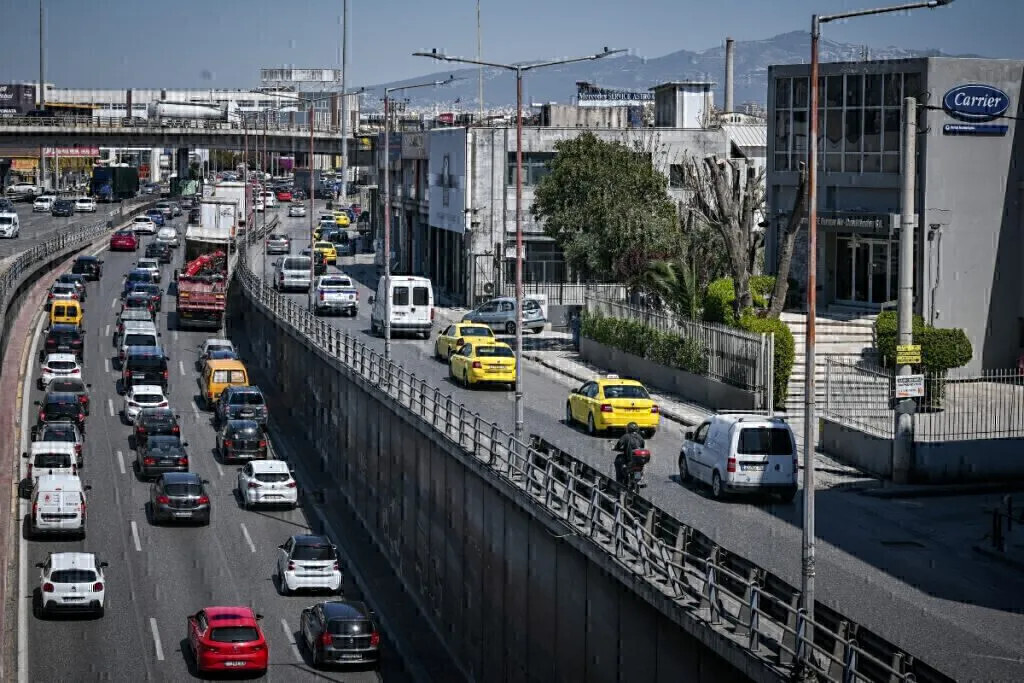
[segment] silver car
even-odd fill
[[[311,285],[311,272],[312,264],[310,256],[289,256],[276,261],[274,265],[274,287],[279,291],[293,289],[308,291]]]
[[[162,227],[157,231],[156,241],[167,245],[173,248],[177,248],[180,245],[178,231],[172,227]]]
[[[279,254],[289,254],[291,250],[291,239],[286,235],[278,233],[274,233],[267,236],[265,244],[265,250],[267,255]]]
[[[486,325],[496,332],[504,332],[508,334],[515,334],[516,328],[516,299],[512,297],[500,297],[491,300],[478,308],[468,313],[463,317],[462,322],[470,322]],[[536,300],[527,298],[523,305],[523,329],[537,333],[544,332],[546,321],[542,308]]]

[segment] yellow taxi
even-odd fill
[[[442,330],[435,341],[435,356],[438,360],[447,361],[467,340],[475,343],[487,340],[495,340],[493,331],[487,325],[463,323],[455,323]]]
[[[335,221],[337,225],[342,227],[346,227],[350,225],[350,219],[347,212],[339,210],[334,210],[334,215]]]
[[[516,377],[516,361],[514,352],[508,344],[482,338],[464,343],[449,359],[449,377],[469,388],[484,384],[507,384],[510,389],[514,388]]]
[[[586,382],[580,387],[571,391],[566,404],[566,422],[570,425],[576,423],[585,424],[589,435],[597,435],[608,430],[623,430],[632,422],[636,423],[646,438],[653,437],[660,423],[660,411],[658,406],[651,398],[643,384],[635,380],[621,378],[617,375],[609,374],[598,379]]]
[[[336,264],[337,260],[337,251],[334,243],[323,241],[314,242],[314,248],[318,253],[322,254],[325,260],[329,264]]]

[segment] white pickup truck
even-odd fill
[[[358,312],[359,294],[357,288],[348,275],[324,275],[316,278],[315,286],[311,295],[311,308],[315,315],[321,315],[339,313],[355,317]]]

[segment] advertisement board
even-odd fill
[[[22,115],[35,108],[35,98],[36,86],[19,84],[0,84],[0,116],[17,116]]]
[[[403,159],[418,159],[425,160],[429,159],[427,142],[429,138],[425,132],[402,133],[401,148],[401,155]]]
[[[466,192],[467,184],[466,169],[468,149],[467,144],[467,128],[454,128],[450,129],[435,130],[430,133],[428,170],[429,178],[429,226],[461,233],[465,232],[467,219],[466,208]]]
[[[100,151],[98,146],[80,146],[76,147],[70,146],[63,146],[61,147],[43,147],[43,154],[48,157],[95,157],[100,155]]]

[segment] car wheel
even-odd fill
[[[312,664],[314,668],[320,669],[323,665],[323,661],[322,652],[319,646],[312,647]]]
[[[105,613],[105,610],[103,606],[101,606],[96,610],[95,614],[96,618],[100,619],[104,617]]]
[[[643,435],[645,439],[652,439],[655,435],[657,430],[653,429],[649,429],[647,430],[643,430],[642,435]]]
[[[291,592],[288,587],[282,574],[278,570],[278,585],[279,593],[283,596],[289,596]]]
[[[566,403],[565,421],[566,425],[571,426],[574,424],[574,420],[573,416],[570,402]]]
[[[685,456],[681,453],[678,460],[679,479],[684,484],[689,482],[691,478]]]
[[[516,326],[515,322],[510,321],[505,324],[505,332],[509,335],[514,335],[516,332]]]
[[[713,473],[711,488],[712,497],[718,501],[722,498],[724,493],[721,478],[717,471]]]
[[[472,388],[472,386],[468,377],[468,370],[464,370],[463,376],[463,380],[462,381],[464,386],[468,389],[468,388]]]
[[[590,436],[597,436],[598,432],[594,421],[593,412],[588,415],[587,427],[587,431]]]

